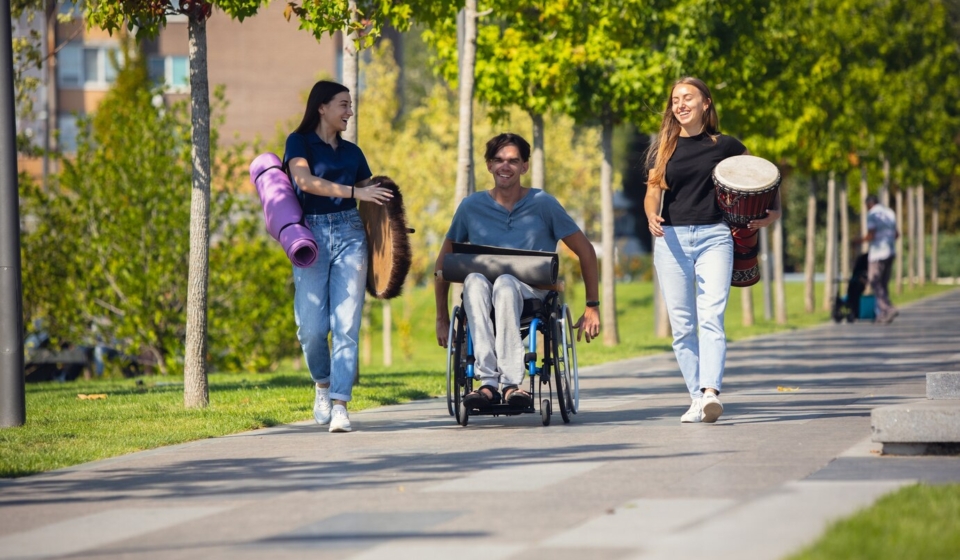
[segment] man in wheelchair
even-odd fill
[[[445,255],[452,252],[454,242],[518,249],[554,252],[560,240],[578,256],[586,291],[586,308],[575,325],[578,340],[584,335],[587,342],[598,335],[600,329],[597,257],[591,243],[556,199],[542,190],[523,187],[520,180],[529,168],[530,144],[518,135],[504,132],[487,142],[485,153],[486,167],[493,177],[493,189],[475,193],[461,202],[437,257],[435,269],[436,331],[439,345],[447,348],[450,324],[448,304],[449,283],[441,275]],[[476,375],[482,386],[463,397],[467,408],[483,409],[503,402],[519,408],[529,408],[533,402],[533,395],[521,388],[524,374],[524,350],[519,331],[524,299],[544,299],[549,291],[533,287],[508,274],[501,275],[492,283],[483,274],[468,274],[463,283],[463,305],[472,335]],[[496,322],[491,319],[491,309]]]

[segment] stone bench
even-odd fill
[[[933,372],[927,374],[926,387],[927,398],[936,400],[945,399],[953,399],[960,400],[960,372]]]
[[[960,454],[960,372],[935,372],[927,374],[927,400],[876,408],[871,411],[872,441],[883,444],[883,454],[902,455],[937,454]]]

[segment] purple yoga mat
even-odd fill
[[[310,230],[301,224],[302,210],[294,189],[287,175],[281,168],[281,161],[275,154],[267,152],[260,155],[254,159],[250,166],[250,178],[257,190],[263,209],[267,232],[282,246],[291,262],[297,267],[306,268],[314,263],[318,254],[318,247]]]

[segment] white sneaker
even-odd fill
[[[701,399],[694,398],[690,407],[681,417],[681,423],[698,423],[702,421],[702,416]]]
[[[714,423],[723,414],[723,406],[717,396],[711,393],[705,393],[701,400],[702,414],[702,422],[709,423]]]
[[[313,414],[316,422],[320,425],[325,425],[331,422],[331,409],[332,403],[329,395],[330,391],[329,387],[321,388],[315,386],[315,401],[313,409]]]
[[[333,405],[332,416],[330,423],[329,432],[350,432],[352,429],[348,414],[346,408],[342,405]]]

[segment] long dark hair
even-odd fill
[[[314,85],[309,95],[304,116],[300,124],[294,131],[299,134],[305,134],[315,131],[319,123],[320,116],[319,111],[320,106],[328,103],[337,95],[343,92],[349,92],[349,89],[344,85],[331,81],[321,80]]]
[[[669,189],[665,179],[666,164],[675,151],[681,128],[673,112],[672,105],[672,92],[678,85],[683,84],[691,85],[697,88],[705,101],[709,100],[710,104],[703,116],[703,130],[716,141],[716,137],[719,133],[719,120],[710,91],[706,84],[698,78],[687,76],[678,80],[670,87],[661,125],[657,140],[648,150],[647,155],[648,164],[651,168],[648,178],[648,187],[655,187],[665,190]]]

